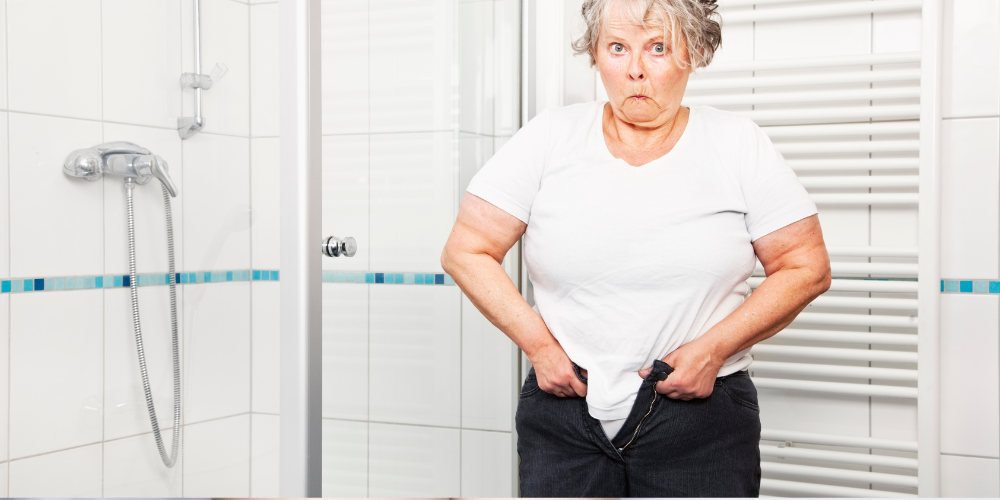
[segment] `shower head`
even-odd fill
[[[83,178],[89,181],[95,181],[105,174],[120,176],[133,179],[137,184],[146,184],[154,177],[159,179],[173,197],[177,197],[177,190],[168,173],[168,164],[161,157],[154,155],[147,149],[129,142],[118,141],[101,144],[90,148],[73,151],[65,160],[63,167],[65,175]]]

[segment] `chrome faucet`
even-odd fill
[[[83,178],[89,181],[96,181],[104,174],[121,176],[132,180],[138,184],[146,184],[155,177],[166,187],[172,197],[177,197],[177,189],[169,176],[167,162],[147,149],[130,142],[118,141],[101,144],[90,148],[76,150],[69,154],[64,163],[63,168],[66,175]]]

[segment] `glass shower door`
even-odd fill
[[[512,417],[516,390],[517,347],[485,320],[440,266],[439,259],[469,179],[519,125],[520,8],[518,0],[328,0],[323,3],[323,236],[354,237],[359,247],[355,257],[323,258],[323,496],[514,496]],[[506,263],[516,281],[516,247]]]

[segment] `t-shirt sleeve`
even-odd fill
[[[520,130],[477,172],[468,185],[467,192],[477,196],[528,224],[531,206],[540,186],[541,179],[547,159],[550,134],[550,113],[546,110],[540,113]]]
[[[781,154],[776,149],[767,135],[753,121],[748,121],[748,130],[745,136],[747,149],[743,158],[744,163],[740,173],[741,186],[746,206],[745,222],[752,241],[795,222],[818,213],[816,206],[807,192]]]

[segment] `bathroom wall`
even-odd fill
[[[229,73],[204,95],[205,132],[181,142],[174,127],[177,117],[191,114],[191,95],[177,84],[182,71],[192,71],[191,2],[178,0],[13,0],[1,2],[0,125],[0,276],[4,281],[0,304],[0,492],[8,496],[245,496],[253,493],[251,470],[262,465],[256,456],[276,435],[267,416],[250,414],[263,397],[255,391],[269,382],[253,360],[252,327],[268,329],[271,318],[253,313],[252,305],[273,293],[273,284],[255,282],[251,219],[250,5],[232,0],[203,0],[203,56],[205,73],[218,61],[228,65]],[[120,284],[127,271],[125,201],[121,178],[106,178],[93,183],[64,176],[60,167],[68,152],[112,140],[134,141],[166,159],[181,194],[172,201],[177,269],[189,283],[178,287],[184,391],[183,452],[173,470],[161,464],[152,438],[141,391],[127,289]],[[168,294],[152,275],[140,279],[140,304],[150,378],[161,425],[172,426],[172,388]],[[139,273],[164,273],[167,269],[164,211],[159,187],[155,182],[136,189],[137,259]]]
[[[1000,111],[1000,6],[993,0],[944,0],[943,67],[942,187],[941,266],[943,284],[941,328],[942,495],[1000,497],[1000,306]],[[829,19],[786,22],[764,22],[727,28],[716,62],[875,53],[920,50],[920,14],[869,14]],[[916,405],[887,398],[808,395],[772,390],[760,390],[763,427],[916,441]],[[882,208],[821,208],[821,220],[827,245],[917,246],[917,221],[913,211]],[[551,88],[538,93],[561,93],[563,103],[581,99],[594,84],[567,76],[579,73],[580,62],[567,53],[564,82],[545,81]],[[580,0],[564,0],[567,19],[564,47],[576,32],[571,24],[578,16]]]

